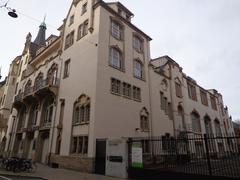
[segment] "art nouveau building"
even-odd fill
[[[165,135],[179,135],[182,131],[199,134],[210,133],[220,134],[233,132],[227,109],[223,105],[222,97],[216,90],[206,90],[202,88],[192,79],[184,74],[181,67],[167,55],[150,61],[150,44],[151,38],[131,23],[132,13],[120,3],[107,3],[97,0],[74,0],[63,24],[60,28],[60,36],[51,35],[48,39],[45,39],[46,24],[42,22],[36,39],[32,42],[31,34],[27,35],[25,46],[19,61],[18,75],[15,80],[15,95],[12,101],[12,109],[8,124],[7,145],[5,149],[6,153],[13,155],[18,155],[30,158],[43,163],[54,163],[61,167],[83,170],[90,172],[94,170],[97,143],[104,141],[108,138],[133,137],[145,137]]]

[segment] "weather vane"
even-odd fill
[[[12,17],[13,18],[17,18],[18,16],[15,9],[13,9],[7,6],[9,2],[9,0],[3,5],[0,5],[0,8],[4,8],[8,10],[8,15]]]

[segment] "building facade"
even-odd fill
[[[201,87],[191,78],[184,74],[181,67],[173,60],[167,56],[151,60],[150,55],[150,44],[151,38],[130,22],[134,14],[120,3],[106,3],[100,0],[74,0],[61,27],[59,36],[52,35],[45,40],[46,23],[42,23],[39,28],[39,32],[33,43],[31,33],[27,35],[23,53],[18,59],[18,66],[14,84],[14,95],[12,95],[8,124],[8,132],[5,136],[6,140],[5,154],[10,155],[16,155],[31,158],[38,162],[55,164],[61,167],[93,172],[95,165],[96,150],[99,142],[104,142],[107,138],[148,137],[165,135],[170,136],[177,136],[184,132],[202,135],[206,133],[215,135],[233,133],[232,122],[224,105],[221,94],[214,90],[207,90]],[[218,149],[224,148],[224,144],[215,144]]]

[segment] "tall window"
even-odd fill
[[[170,120],[173,120],[173,112],[171,103],[169,101],[168,106],[168,113],[167,113],[169,117]]]
[[[117,39],[122,40],[123,38],[123,29],[122,25],[121,25],[117,22],[116,21],[112,21],[111,26],[111,32],[112,36],[116,38]]]
[[[195,101],[197,101],[196,87],[192,84],[188,83],[188,92],[189,98]]]
[[[203,90],[200,89],[200,93],[201,101],[203,105],[208,106],[208,104],[207,93]]]
[[[123,67],[123,59],[121,51],[116,48],[112,47],[110,49],[110,65],[115,68],[120,69],[124,68]]]
[[[148,113],[146,109],[147,108],[143,108],[140,113],[140,127],[142,131],[149,131],[149,124]]]
[[[86,34],[87,36],[88,30],[88,21],[87,19],[84,23],[79,25],[78,30],[77,40],[78,40],[85,36]]]
[[[51,125],[53,113],[54,101],[53,97],[47,97],[46,101],[45,101],[43,106],[44,108],[43,112],[44,116],[43,122],[43,126],[49,126]]]
[[[141,89],[135,86],[133,86],[133,99],[139,101],[141,101]]]
[[[121,94],[121,81],[117,79],[113,78],[111,78],[111,92],[115,94]]]
[[[133,36],[133,48],[138,52],[142,52],[143,48],[143,44],[141,39],[137,36]]]
[[[69,26],[73,24],[74,22],[74,16],[73,14],[70,18],[69,22]]]
[[[57,77],[58,65],[54,63],[48,71],[47,78],[47,83],[50,85],[57,85]]]
[[[70,59],[69,59],[65,61],[64,66],[64,71],[63,78],[65,78],[69,77],[70,69]]]
[[[142,79],[143,79],[143,67],[142,63],[138,60],[134,60],[134,77],[136,77]]]
[[[127,97],[131,98],[131,85],[127,83],[123,82],[122,84],[123,90],[123,95]]]
[[[197,133],[201,133],[201,130],[200,117],[196,112],[192,112],[191,115],[192,124],[192,128],[193,132]]]
[[[34,84],[34,90],[37,90],[42,87],[43,83],[43,73],[40,72],[36,78]]]
[[[211,135],[212,133],[211,119],[207,116],[205,116],[204,119],[205,128],[206,134]]]
[[[211,95],[210,98],[212,109],[217,110],[216,98],[215,97]]]
[[[73,31],[67,35],[65,41],[65,49],[66,49],[73,45],[74,41],[74,31]]]
[[[222,135],[221,130],[220,123],[218,119],[215,119],[214,121],[215,131],[217,136],[221,136]]]
[[[83,4],[82,7],[82,16],[86,11],[87,13],[87,2]]]
[[[36,125],[38,114],[38,104],[35,104],[31,107],[30,111],[29,120],[28,124],[29,126]]]
[[[182,91],[181,84],[179,82],[175,82],[175,86],[176,96],[180,98],[182,98]]]
[[[72,148],[71,153],[74,154],[87,154],[88,150],[88,136],[80,136],[76,137],[72,137]]]
[[[74,124],[83,123],[88,123],[90,120],[90,98],[85,95],[81,95],[78,99],[74,104],[73,121]]]
[[[185,131],[187,130],[185,119],[184,115],[184,111],[182,107],[183,106],[178,106],[178,116],[180,117],[180,121],[182,125],[182,130]]]

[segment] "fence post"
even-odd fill
[[[212,171],[211,164],[210,160],[209,149],[207,141],[207,134],[204,134],[204,141],[206,149],[207,163],[210,177],[211,175],[212,177]]]

